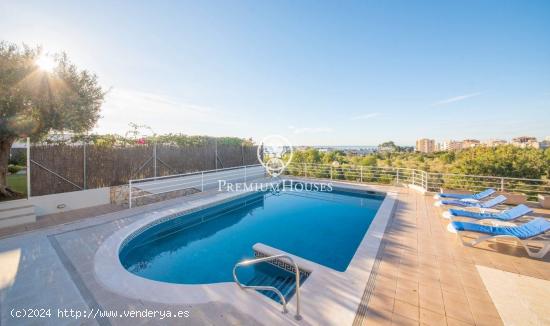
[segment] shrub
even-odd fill
[[[22,167],[17,165],[9,165],[8,168],[8,172],[12,174],[14,174],[18,172],[22,169]]]
[[[24,148],[12,148],[10,152],[10,155],[9,164],[16,165],[20,165],[22,166],[26,164],[26,149]]]

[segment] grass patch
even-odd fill
[[[7,185],[13,190],[22,193],[26,195],[27,191],[27,182],[26,175],[8,175],[7,178]]]

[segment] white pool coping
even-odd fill
[[[94,274],[99,283],[111,291],[126,297],[176,305],[188,305],[218,302],[230,304],[240,311],[253,317],[262,323],[268,324],[284,322],[299,325],[351,325],[354,319],[373,266],[387,224],[392,214],[398,194],[393,192],[386,192],[386,196],[354,255],[346,271],[339,272],[302,258],[289,254],[297,263],[300,268],[312,272],[300,288],[301,292],[302,321],[296,321],[293,317],[296,311],[296,295],[288,303],[289,314],[281,314],[281,305],[253,290],[242,290],[233,282],[206,284],[174,284],[147,279],[128,272],[122,265],[119,258],[119,252],[126,239],[141,229],[179,215],[202,209],[248,195],[252,192],[232,193],[217,193],[199,201],[186,203],[180,207],[146,213],[143,218],[114,233],[102,243],[94,257]],[[373,190],[373,186],[351,185],[335,182],[331,182],[341,188],[360,190]],[[267,254],[283,253],[279,250],[262,244],[255,244],[254,249]]]

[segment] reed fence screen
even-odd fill
[[[258,164],[257,147],[248,145],[214,144],[179,146],[154,144],[123,147],[110,147],[91,145],[77,145],[58,144],[54,145],[32,145],[30,150],[31,168],[31,191],[33,196],[43,195],[127,184],[130,179],[144,178],[231,167],[243,165]]]

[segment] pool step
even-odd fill
[[[295,274],[283,269],[268,263],[262,263],[254,267],[254,273],[252,277],[244,283],[247,285],[268,286],[272,286],[278,289],[283,295],[288,302],[291,299],[295,292]],[[281,303],[279,297],[275,292],[271,291],[259,290],[258,292],[277,302]],[[301,285],[305,281],[306,277],[301,277]]]
[[[9,227],[24,224],[36,222],[35,207],[26,199],[7,201],[0,203],[0,228]]]

